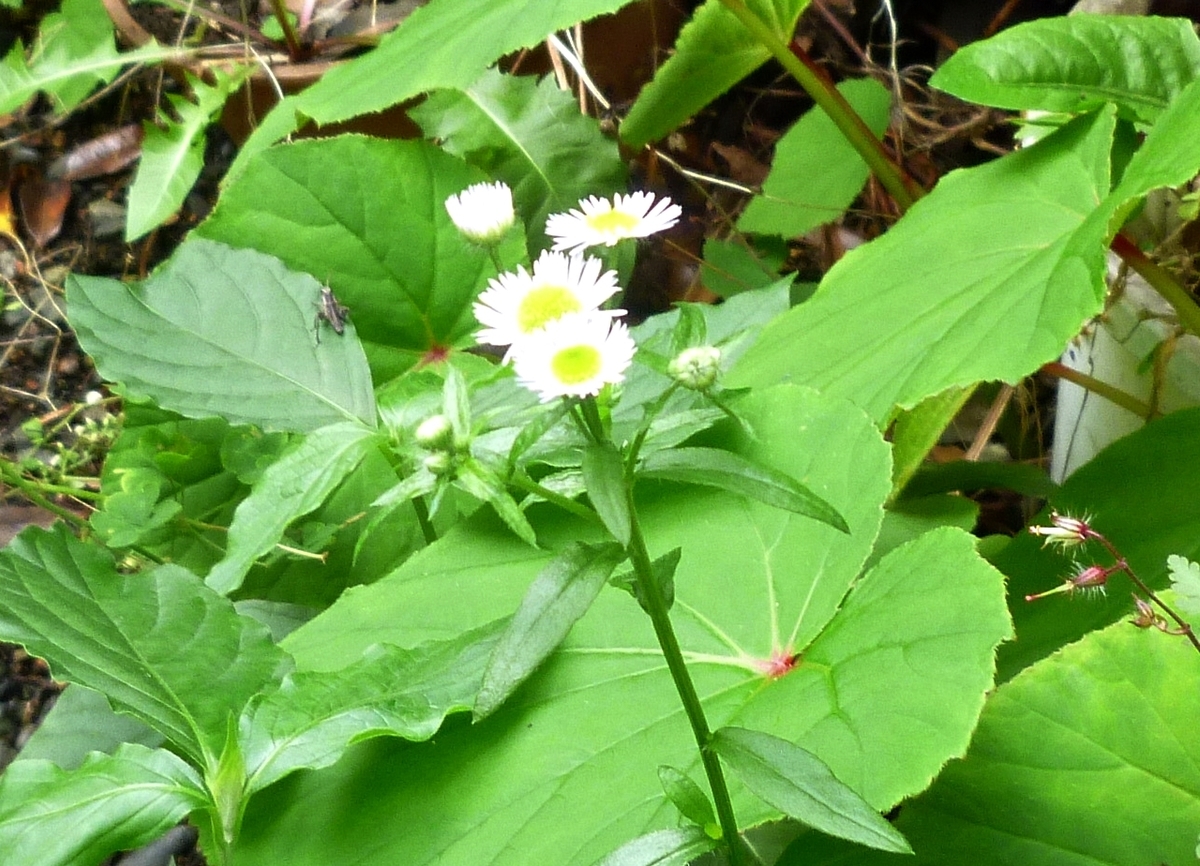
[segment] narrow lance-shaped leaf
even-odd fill
[[[492,713],[560,644],[577,620],[585,614],[615,568],[626,556],[624,549],[616,544],[592,545],[578,543],[570,546],[547,565],[533,582],[491,657],[474,709],[474,718],[478,720]]]
[[[599,862],[596,866],[686,866],[702,855],[715,849],[720,844],[697,826],[686,826],[680,828],[655,831],[632,840],[614,851]]]
[[[582,470],[589,498],[607,528],[622,546],[629,546],[632,529],[622,455],[614,445],[608,442],[600,444],[590,443],[583,451]]]
[[[703,829],[715,838],[719,838],[721,832],[712,803],[701,787],[686,774],[671,766],[666,765],[658,767],[658,775],[664,791],[683,817]]]
[[[317,508],[375,446],[374,432],[356,423],[333,425],[314,432],[268,467],[248,497],[239,504],[229,529],[229,539],[226,556],[213,567],[206,578],[207,584],[221,594],[227,594],[240,586],[255,559],[271,550],[291,521]]]
[[[260,790],[298,769],[317,769],[334,763],[351,744],[377,736],[395,736],[421,741],[433,735],[449,712],[471,709],[492,650],[507,622],[500,620],[445,641],[430,641],[409,651],[395,646],[374,646],[360,661],[338,671],[300,672],[288,676],[277,691],[270,693],[243,717],[241,729],[242,748],[249,776],[248,793]]]
[[[230,602],[214,594],[195,576],[179,566],[165,565],[143,574],[119,575],[108,552],[77,540],[60,526],[49,532],[30,527],[0,554],[0,639],[19,643],[48,660],[56,675],[105,693],[118,709],[133,714],[166,736],[179,750],[201,765],[220,752],[226,737],[228,716],[271,682],[285,658],[261,624],[237,614]]]
[[[99,863],[115,851],[135,848],[152,841],[193,811],[207,805],[207,796],[197,772],[172,753],[125,743],[112,756],[93,752],[77,770],[65,771],[46,760],[17,760],[0,775],[0,848],[5,866],[76,866]]]
[[[833,506],[788,475],[734,453],[712,448],[692,447],[659,451],[646,457],[640,465],[638,474],[643,477],[657,478],[720,488],[733,493],[753,498],[772,506],[817,519],[844,532],[850,532],[844,519]]]
[[[488,467],[479,461],[472,458],[466,461],[459,471],[455,479],[455,483],[480,500],[488,502],[514,533],[529,545],[537,546],[536,534],[522,510],[508,492],[500,478]]]
[[[838,779],[824,762],[808,751],[788,741],[764,732],[726,726],[714,733],[710,746],[751,791],[786,814],[825,833],[854,841],[872,848],[899,853],[912,853],[903,836],[858,794]]]

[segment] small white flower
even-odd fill
[[[600,272],[602,262],[593,258],[545,251],[532,265],[532,275],[522,267],[494,278],[474,304],[475,316],[484,327],[476,334],[478,342],[498,346],[511,345],[567,314],[596,312],[600,316],[610,318],[624,314],[623,310],[598,311],[599,306],[618,290],[616,271]]]
[[[445,206],[453,223],[467,239],[482,246],[490,246],[499,242],[513,225],[515,218],[511,189],[502,182],[476,184],[446,199]]]
[[[513,352],[514,369],[519,383],[538,394],[543,403],[558,397],[583,397],[596,395],[605,385],[620,383],[632,360],[636,346],[625,325],[608,317],[585,314],[572,314],[561,318],[549,326],[528,336]]]
[[[602,244],[611,246],[626,238],[640,238],[668,229],[677,223],[682,213],[681,208],[665,196],[656,202],[653,193],[641,191],[628,195],[616,194],[612,201],[591,196],[579,202],[581,208],[549,216],[545,232],[555,240],[553,247],[555,251],[569,250],[576,251]]]

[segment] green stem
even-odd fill
[[[625,464],[627,473],[631,473],[635,467],[643,444],[653,421],[661,412],[670,398],[680,386],[678,382],[672,382],[670,385],[646,413],[642,423],[627,454]]]
[[[9,485],[21,491],[22,495],[35,505],[67,521],[78,528],[85,528],[88,523],[86,519],[65,508],[54,503],[43,494],[43,485],[32,482],[24,478],[8,460],[0,460],[0,480]]]
[[[412,500],[414,509],[426,544],[433,544],[437,539],[437,533],[431,522],[429,514],[428,506],[423,496],[417,496]]]
[[[902,210],[906,211],[923,193],[919,186],[909,178],[886,151],[881,143],[822,71],[802,52],[796,53],[765,23],[747,7],[743,0],[720,0],[724,5],[796,80],[808,94],[825,112],[862,158]]]
[[[280,25],[287,45],[289,58],[294,61],[301,59],[304,53],[295,30],[288,16],[288,12],[284,0],[270,0],[273,13]]]
[[[1128,393],[1096,378],[1058,362],[1044,364],[1041,370],[1046,374],[1069,381],[1104,398],[1144,419],[1149,420],[1154,414],[1151,406]]]
[[[579,503],[567,497],[539,484],[523,474],[514,473],[509,480],[515,486],[525,491],[539,496],[567,511],[577,516],[603,527],[603,523],[598,514]]]
[[[644,601],[664,657],[692,729],[709,783],[724,838],[728,846],[732,866],[741,866],[745,861],[728,788],[718,757],[711,748],[711,734],[703,707],[687,668],[656,579],[636,510],[631,484],[626,484],[626,494],[631,520],[631,537],[628,552]]]
[[[1131,268],[1145,279],[1175,310],[1181,325],[1192,334],[1200,336],[1200,305],[1169,271],[1151,260],[1130,240],[1124,234],[1117,234],[1112,241],[1111,247]]]

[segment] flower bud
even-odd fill
[[[444,451],[435,451],[425,456],[423,460],[423,465],[425,469],[435,476],[444,476],[452,473],[455,467],[452,455]]]
[[[418,427],[415,433],[415,438],[418,445],[426,450],[436,452],[440,451],[444,452],[452,450],[454,446],[454,433],[451,421],[445,415],[437,414],[424,420]]]
[[[706,390],[714,384],[718,375],[721,352],[718,348],[711,346],[703,346],[684,349],[668,364],[668,373],[684,387],[695,390]]]

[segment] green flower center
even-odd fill
[[[583,344],[569,347],[559,351],[553,357],[550,365],[553,375],[562,383],[568,385],[577,385],[600,374],[602,367],[602,354],[594,345]]]
[[[606,234],[617,234],[627,236],[640,222],[638,217],[619,210],[614,209],[606,212],[592,215],[587,218],[588,224],[597,231]]]
[[[517,312],[517,324],[522,333],[530,333],[543,327],[569,313],[581,311],[582,307],[576,295],[564,286],[547,285],[532,289],[522,301]]]

